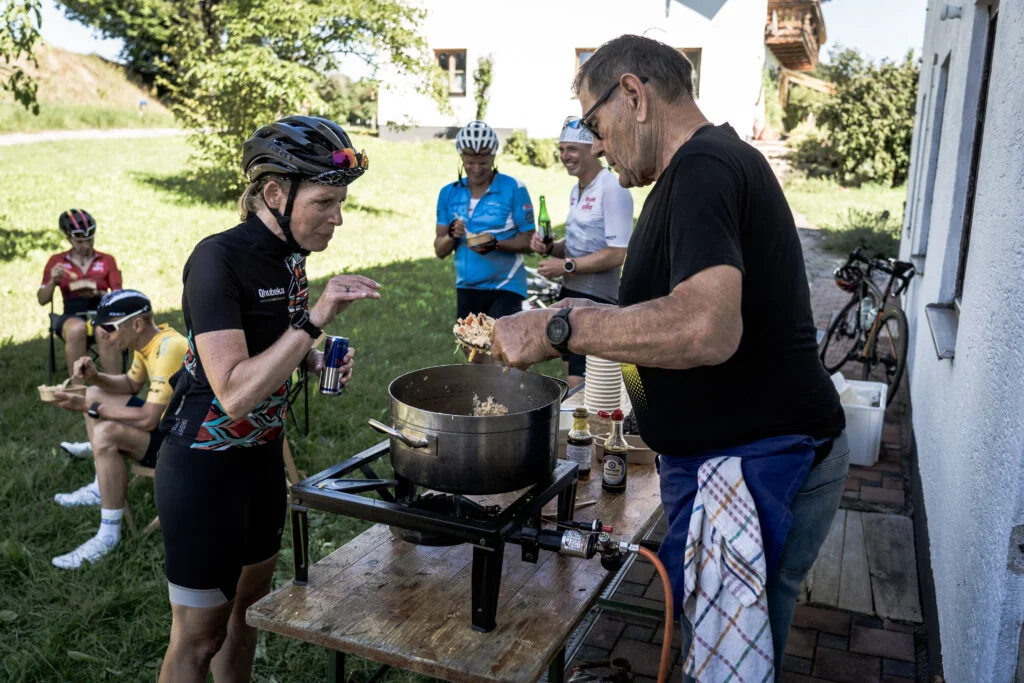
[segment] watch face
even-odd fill
[[[569,335],[569,325],[565,319],[560,316],[555,316],[550,320],[546,329],[549,341],[554,345],[562,344],[566,341]]]

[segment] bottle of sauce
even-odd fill
[[[569,460],[577,463],[578,467],[577,473],[578,479],[584,480],[590,478],[594,449],[594,441],[588,425],[589,411],[584,407],[577,407],[573,413],[573,428],[568,432],[566,455]]]
[[[599,412],[600,417],[611,419],[612,430],[603,447],[603,467],[602,488],[604,492],[612,494],[620,494],[625,492],[627,487],[628,444],[625,440],[623,434],[623,424],[624,416],[621,410],[616,410],[610,413],[603,411]]]

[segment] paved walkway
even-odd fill
[[[184,135],[187,131],[174,128],[139,128],[137,129],[105,129],[65,130],[4,134],[0,135],[0,146],[5,146],[65,140],[112,139],[139,138],[159,137],[175,135]]]
[[[907,494],[909,427],[905,422],[910,399],[904,387],[886,412],[879,463],[872,467],[852,467],[833,530],[805,584],[805,592],[797,607],[784,658],[781,680],[787,683],[929,683],[924,628],[921,621],[910,507]],[[576,662],[624,657],[630,661],[639,683],[649,683],[656,679],[662,639],[662,621],[652,615],[601,612],[577,654]],[[664,610],[661,584],[649,562],[636,560],[614,592],[614,599],[634,606],[636,612],[656,613]],[[836,287],[830,275],[811,280],[812,305],[817,326],[822,330],[849,296]],[[671,681],[681,681],[681,658],[676,637]],[[664,534],[664,518],[651,536],[656,540]],[[857,378],[856,368],[845,368],[847,377]],[[809,259],[814,268],[826,267]]]

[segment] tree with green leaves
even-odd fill
[[[125,40],[124,56],[130,68],[150,80],[167,99],[176,117],[192,134],[202,176],[227,192],[236,190],[243,180],[238,166],[242,143],[259,126],[291,113],[329,114],[332,107],[321,98],[321,85],[345,55],[354,55],[372,63],[382,58],[400,73],[419,76],[420,88],[443,107],[447,104],[446,92],[424,42],[414,29],[425,18],[425,11],[411,7],[402,0],[203,0],[187,3],[158,0],[64,0],[69,15],[99,29],[104,35]]]
[[[484,120],[489,105],[490,95],[490,88],[493,82],[493,70],[494,60],[492,55],[486,55],[479,58],[477,67],[473,73],[473,77],[475,89],[476,113],[475,120]]]
[[[12,93],[16,101],[34,114],[38,115],[37,91],[38,85],[17,63],[22,57],[36,65],[34,48],[39,38],[39,32],[41,25],[41,12],[38,0],[0,0],[0,55],[3,59],[0,69],[0,89]]]
[[[838,162],[837,173],[842,183],[878,182],[890,185],[899,185],[906,181],[909,167],[919,73],[919,68],[911,50],[901,62],[883,60],[876,65],[855,50],[847,48],[833,53],[827,69],[830,79],[836,86],[836,94],[821,105],[817,121],[826,131],[827,143]]]

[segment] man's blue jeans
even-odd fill
[[[778,572],[773,572],[766,589],[775,663],[775,680],[779,680],[787,637],[794,613],[796,601],[802,582],[813,565],[820,549],[831,527],[832,521],[841,501],[849,466],[849,447],[845,432],[835,439],[831,452],[821,463],[811,469],[791,505],[792,523],[782,551]],[[683,661],[690,647],[691,629],[685,618],[681,618],[682,626],[680,636]],[[689,520],[676,520],[668,517],[670,533],[666,541],[673,536],[672,529],[681,526],[684,544]],[[672,502],[664,501],[667,516]]]

